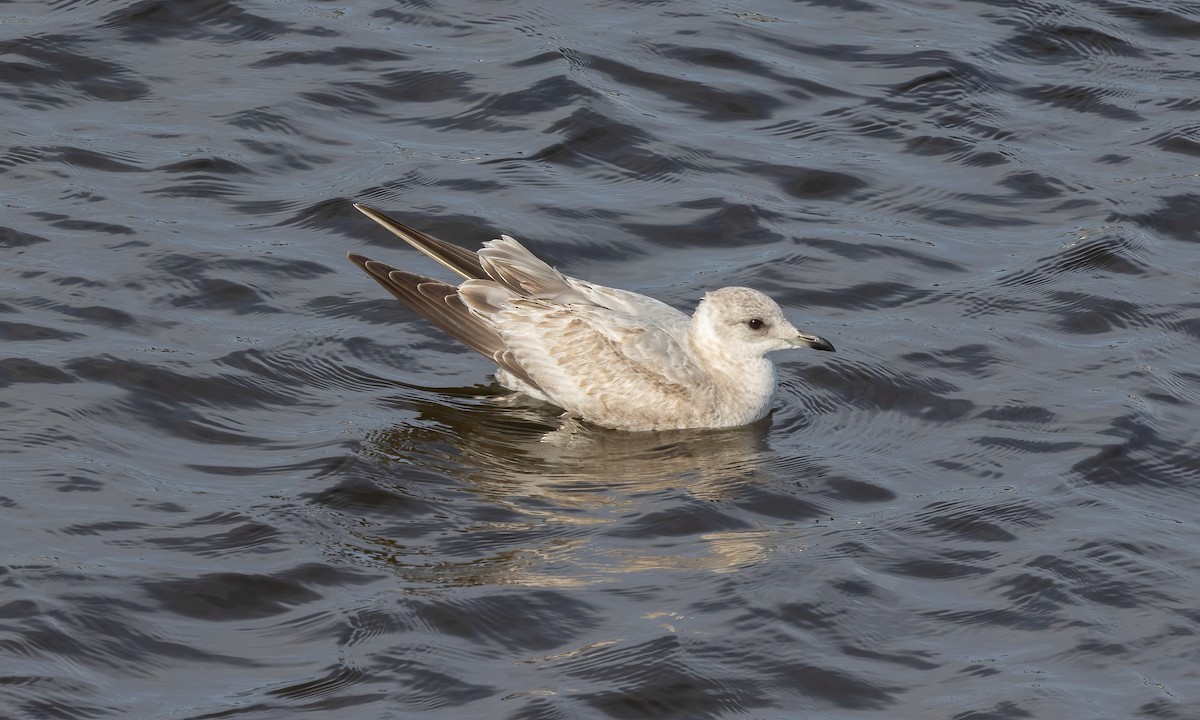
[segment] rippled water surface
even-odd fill
[[[612,2],[27,0],[0,4],[0,408],[0,716],[18,718],[1069,718],[1200,718],[1200,178],[1200,5],[1182,2]],[[780,392],[768,421],[731,431],[624,434],[589,428],[565,432],[552,408],[505,399],[486,362],[411,315],[343,259],[352,250],[431,275],[443,272],[351,209],[361,201],[468,248],[508,231],[569,274],[654,295],[689,311],[706,290],[748,284],[776,297],[797,325],[832,340],[839,352],[780,354]]]

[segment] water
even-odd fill
[[[3,530],[0,575],[0,715],[16,718],[970,718],[1200,717],[1200,510],[1198,313],[1200,9],[1189,3],[714,3],[144,2],[11,2],[0,6],[0,199],[0,378]],[[833,341],[839,352],[781,354],[778,409],[766,422],[733,431],[627,435],[589,429],[564,439],[552,410],[503,399],[486,362],[408,314],[343,259],[351,249],[430,275],[441,272],[354,211],[361,201],[468,247],[507,231],[572,275],[648,293],[688,310],[707,289],[744,283],[772,294],[796,324]]]

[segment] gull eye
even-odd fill
[[[758,318],[754,318],[747,321],[748,327],[753,330],[758,330],[764,327],[765,324],[764,321]]]

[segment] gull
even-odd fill
[[[477,254],[409,227],[363,204],[353,207],[465,280],[457,285],[410,273],[352,252],[347,257],[414,312],[497,365],[496,380],[506,388],[558,406],[568,415],[602,427],[631,431],[734,427],[760,420],[770,411],[776,386],[775,365],[765,356],[772,351],[803,347],[833,352],[834,346],[823,338],[797,330],[768,295],[746,287],[726,287],[706,294],[691,317],[658,300],[634,292],[602,286],[563,275],[509,236],[487,241]]]

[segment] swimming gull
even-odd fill
[[[562,275],[508,235],[485,243],[477,254],[404,225],[366,205],[356,204],[356,209],[466,280],[456,285],[400,270],[351,252],[347,257],[398,299],[451,336],[497,363],[496,379],[507,388],[559,406],[572,415],[603,427],[635,431],[739,426],[755,421],[769,413],[776,385],[774,364],[765,356],[771,351],[800,347],[834,351],[828,340],[796,330],[769,296],[746,287],[726,287],[706,294],[691,317],[655,299],[632,292],[598,285]]]

